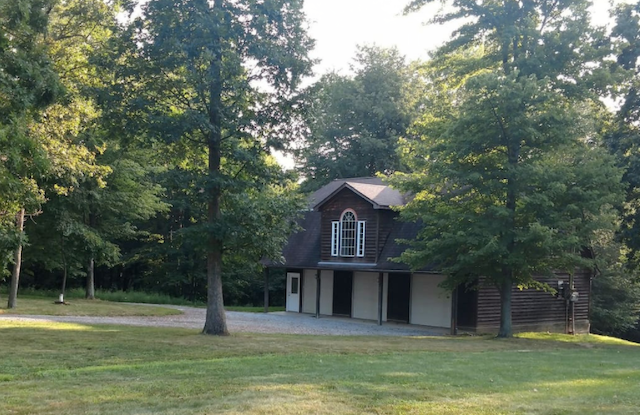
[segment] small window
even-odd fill
[[[292,277],[291,282],[291,294],[298,294],[299,288],[299,278],[297,277]]]
[[[338,221],[334,221],[332,222],[331,245],[331,256],[335,257],[339,256],[339,244],[340,226],[340,222]]]
[[[366,222],[364,221],[358,221],[357,236],[357,256],[360,257],[364,257],[365,255],[365,230]]]

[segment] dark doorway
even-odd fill
[[[353,276],[352,272],[346,271],[334,271],[333,294],[333,315],[346,316],[351,317],[352,303]]]
[[[409,321],[410,293],[410,285],[411,275],[402,273],[390,273],[388,280],[388,295],[387,320],[408,323]]]
[[[477,283],[469,286],[461,285],[457,287],[457,308],[456,312],[457,316],[457,326],[464,329],[468,329],[475,328],[477,324],[477,306],[478,298]]]

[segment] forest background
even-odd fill
[[[395,48],[359,46],[348,73],[332,71],[313,76],[312,41],[308,34],[301,1],[277,1],[207,2],[148,1],[137,18],[135,2],[88,0],[1,0],[0,11],[0,276],[15,307],[17,289],[60,291],[81,287],[87,298],[95,298],[96,290],[159,293],[201,305],[223,295],[227,305],[262,305],[263,257],[277,258],[305,203],[305,195],[334,179],[375,175],[392,176],[391,184],[416,194],[434,185],[433,178],[473,184],[474,189],[495,190],[491,182],[470,171],[467,166],[502,166],[489,156],[490,138],[472,134],[474,125],[491,125],[492,111],[499,111],[524,131],[542,131],[538,141],[520,137],[518,151],[560,155],[538,160],[547,172],[557,172],[557,176],[529,176],[523,187],[549,182],[561,187],[536,189],[548,199],[513,203],[513,208],[539,216],[538,224],[572,229],[571,238],[546,238],[540,227],[528,235],[541,247],[540,259],[578,244],[589,251],[594,272],[592,318],[595,331],[639,339],[640,289],[638,258],[640,223],[637,218],[640,141],[640,2],[622,3],[611,10],[613,25],[608,29],[591,23],[588,1],[532,2],[511,10],[506,2],[488,2],[483,11],[468,1],[456,0],[434,18],[434,25],[468,18],[443,46],[423,60],[409,61]],[[562,204],[557,194],[579,182],[579,218],[566,210],[561,219],[541,215],[546,203]],[[459,213],[443,205],[410,205],[402,215],[407,220],[425,220],[430,208],[443,214],[434,221]],[[418,268],[422,254],[437,252],[446,264],[446,249],[429,245],[426,233],[403,260]],[[283,303],[284,274],[271,274],[272,303]],[[492,98],[504,103],[511,99],[532,104],[520,113],[490,103]],[[293,155],[296,169],[283,171],[273,153],[284,152]],[[473,163],[453,162],[437,170],[429,160],[451,160],[451,155],[466,154]],[[514,250],[509,252],[511,276],[518,267],[533,267]],[[479,211],[496,202],[472,197],[463,209]],[[405,10],[410,14],[432,2],[413,0]],[[516,190],[504,188],[505,207]],[[516,173],[504,183],[515,183],[522,173]],[[452,278],[467,271],[450,268]],[[515,278],[509,284],[529,282]]]

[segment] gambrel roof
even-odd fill
[[[324,186],[312,194],[309,199],[311,208],[315,210],[343,189],[348,188],[372,204],[375,209],[391,209],[392,206],[401,206],[405,204],[407,200],[403,194],[384,183],[382,179],[375,177],[363,177],[357,178],[337,179]]]

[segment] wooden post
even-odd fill
[[[321,289],[321,272],[320,270],[316,270],[316,306],[315,308],[316,312],[316,316],[315,316],[318,320],[320,317],[320,311]]]
[[[383,299],[384,277],[384,273],[380,272],[378,278],[378,320],[377,324],[381,326],[383,322]]]
[[[450,334],[452,335],[456,335],[458,334],[457,321],[458,317],[457,313],[458,295],[458,288],[457,288],[452,291],[451,306],[451,325]]]
[[[575,335],[575,304],[573,300],[572,302],[573,297],[573,293],[575,290],[575,286],[574,275],[573,271],[570,275],[570,295],[569,299],[570,303],[570,317],[571,321],[570,332],[571,335]]]
[[[265,267],[263,273],[264,271],[264,312],[267,313],[269,312],[269,268]]]

